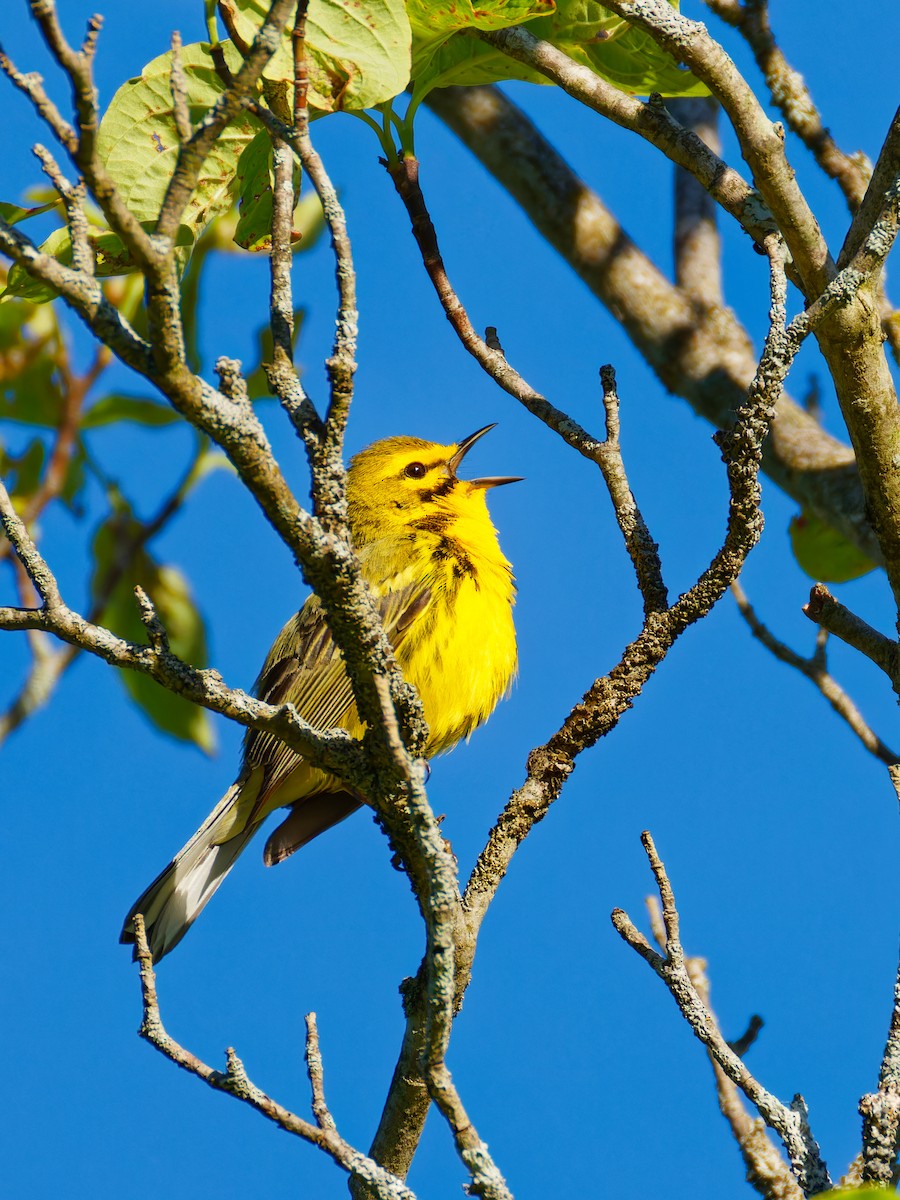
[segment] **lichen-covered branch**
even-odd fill
[[[781,1138],[800,1188],[807,1197],[831,1188],[831,1181],[817,1144],[808,1127],[805,1105],[799,1095],[789,1107],[785,1105],[759,1083],[725,1039],[688,971],[679,931],[679,918],[671,884],[650,834],[645,832],[641,838],[658,887],[666,936],[664,955],[656,951],[623,910],[617,908],[612,914],[613,924],[620,936],[647,962],[666,985],[691,1029],[729,1079],[741,1090],[769,1127]]]
[[[251,1081],[242,1062],[231,1047],[226,1052],[226,1068],[223,1072],[212,1068],[172,1038],[162,1022],[152,958],[147,941],[143,917],[139,914],[134,917],[136,947],[135,956],[139,966],[144,1012],[139,1034],[167,1058],[214,1089],[223,1092],[248,1105],[287,1132],[319,1148],[352,1177],[363,1181],[380,1200],[416,1200],[415,1195],[404,1183],[347,1143],[339,1134],[334,1120],[325,1103],[321,1055],[314,1013],[307,1018],[307,1063],[313,1095],[313,1121],[304,1119],[284,1107],[265,1093]]]
[[[869,242],[868,257],[873,267],[866,280],[815,332],[829,368],[858,463],[869,514],[900,615],[900,478],[895,466],[900,440],[900,413],[895,386],[884,354],[879,305],[880,267],[896,235],[898,218],[896,196],[898,181],[875,168],[881,182],[871,206],[864,201],[855,218]],[[643,28],[664,48],[707,84],[731,120],[744,157],[780,231],[797,271],[808,306],[816,303],[838,271],[785,155],[783,132],[776,129],[730,58],[700,23],[689,21],[663,0],[609,0],[612,11]],[[892,163],[896,154],[889,134],[889,150],[881,156]],[[879,223],[883,226],[877,240],[871,235]]]
[[[362,779],[366,777],[357,743],[343,729],[320,734],[298,716],[292,705],[272,706],[262,702],[237,689],[228,688],[217,671],[196,669],[173,654],[163,640],[143,646],[126,641],[100,625],[87,620],[65,604],[53,574],[12,505],[5,487],[0,481],[0,523],[43,603],[39,608],[0,607],[0,630],[42,630],[113,665],[140,671],[175,692],[200,705],[249,727],[269,730],[304,755],[342,776],[359,772]]]
[[[707,1053],[713,1073],[719,1107],[731,1130],[745,1166],[747,1182],[766,1200],[800,1200],[802,1194],[790,1169],[771,1138],[762,1119],[750,1117],[742,1101],[739,1089],[717,1061],[708,1046]],[[684,966],[690,981],[703,1004],[716,1021],[710,1005],[710,988],[705,959],[695,956],[685,956]],[[664,955],[667,947],[666,927],[657,897],[648,897],[646,903],[654,940]],[[760,1017],[752,1016],[744,1036],[727,1044],[742,1059],[755,1040],[763,1024]]]
[[[683,62],[706,85],[728,115],[738,139],[742,155],[749,167],[755,182],[784,239],[807,299],[812,300],[822,292],[835,273],[835,267],[817,222],[801,190],[785,154],[783,133],[769,119],[757,98],[721,45],[710,36],[703,25],[681,15],[664,0],[610,0],[608,7],[620,16],[644,29],[679,62]]]
[[[783,381],[800,341],[785,337],[783,305],[785,282],[780,242],[766,241],[772,264],[773,311],[770,333],[754,386],[731,434],[721,439],[730,487],[729,519],[724,543],[696,584],[671,606],[667,604],[656,547],[630,509],[633,502],[618,452],[618,408],[612,372],[605,368],[604,386],[608,439],[603,445],[615,466],[606,481],[646,600],[643,627],[610,674],[596,681],[550,741],[529,754],[526,781],[512,795],[478,859],[463,894],[464,928],[456,933],[454,1012],[458,1009],[470,977],[481,923],[519,845],[548,811],[575,766],[578,755],[611,731],[634,702],[679,635],[709,612],[739,572],[761,529],[758,476],[762,446]],[[400,1054],[371,1154],[395,1173],[404,1177],[415,1152],[429,1107],[430,1092],[424,1085],[420,1064],[427,1051],[427,1001],[424,963],[417,977],[404,985],[405,1032]],[[422,236],[424,220],[420,218],[418,235],[423,254],[433,253],[429,269],[442,301],[452,296],[452,325],[473,338],[477,357],[493,367],[492,351],[474,335],[467,314],[449,283],[430,231]],[[498,383],[510,390],[528,387],[504,360]],[[598,461],[584,440],[579,441],[580,452]],[[351,1189],[358,1200],[367,1193],[358,1185]],[[427,217],[423,199],[413,209]]]
[[[758,362],[749,337],[729,308],[717,307],[698,312],[690,297],[672,285],[635,244],[596,193],[585,184],[532,122],[495,87],[448,88],[431,93],[428,103],[522,207],[537,228],[620,324],[667,389],[685,398],[694,409],[719,429],[729,423],[745,397]],[[878,562],[880,550],[870,525],[852,450],[826,433],[803,408],[782,394],[764,451],[763,470],[779,486]]]
[[[894,1176],[900,1144],[900,969],[894,987],[893,1004],[888,1035],[880,1071],[877,1091],[861,1098],[859,1108],[863,1121],[862,1179],[864,1183],[891,1186],[895,1181]]]
[[[482,40],[544,75],[568,94],[620,126],[638,134],[663,153],[675,164],[694,175],[711,196],[760,244],[776,227],[759,192],[746,182],[738,172],[729,166],[692,130],[681,125],[657,98],[645,103],[608,83],[589,68],[578,63],[549,42],[534,37],[526,27],[512,27],[504,30],[478,32]]]
[[[775,39],[769,19],[769,6],[767,0],[705,0],[707,7],[740,32],[753,52],[757,64],[764,77],[773,102],[782,114],[788,128],[800,138],[824,172],[838,183],[852,212],[856,211],[867,187],[870,171],[864,155],[859,153],[848,155],[838,147],[824,123],[803,77],[788,61]]]

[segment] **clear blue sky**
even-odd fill
[[[612,737],[581,761],[566,791],[520,852],[487,920],[449,1062],[474,1119],[519,1200],[561,1196],[749,1196],[738,1154],[716,1109],[707,1061],[661,984],[611,930],[609,910],[621,905],[640,923],[651,879],[637,838],[649,827],[673,876],[687,951],[706,956],[725,1035],[737,1037],[754,1011],[767,1023],[748,1065],[785,1101],[800,1090],[835,1177],[859,1148],[858,1096],[875,1085],[888,1020],[897,953],[897,806],[886,777],[806,681],[766,656],[727,601],[684,638]],[[233,777],[241,732],[217,720],[221,752],[211,760],[156,733],[131,707],[109,669],[85,658],[68,675],[50,706],[10,740],[2,759],[3,1052],[8,1083],[3,1176],[10,1197],[343,1197],[346,1181],[325,1157],[169,1065],[136,1037],[140,1003],[136,972],[115,938],[130,902],[194,830]],[[478,474],[523,474],[527,482],[491,495],[492,512],[519,581],[520,678],[512,696],[468,743],[434,764],[429,792],[465,875],[534,745],[544,740],[639,628],[640,605],[600,476],[493,386],[459,347],[429,288],[371,132],[347,117],[318,122],[314,135],[345,201],[358,264],[361,322],[358,385],[348,450],[400,431],[449,442],[495,420],[500,423],[470,459]],[[419,964],[422,934],[411,896],[373,822],[362,812],[277,869],[265,871],[253,846],[159,975],[163,1015],[174,1037],[214,1065],[233,1044],[256,1082],[294,1111],[307,1111],[302,1016],[318,1012],[329,1102],[344,1137],[365,1150],[378,1118],[402,1032],[397,984]],[[510,360],[539,389],[593,430],[602,428],[597,368],[611,361],[619,374],[625,451],[632,484],[661,550],[671,591],[689,586],[720,542],[728,494],[710,428],[658,385],[617,326],[438,121],[422,112],[417,141],[423,178],[449,269],[477,327],[496,324]],[[212,662],[233,685],[250,686],[273,635],[304,596],[289,555],[232,477],[216,472],[155,548],[189,572],[209,630]],[[876,155],[896,102],[896,12],[883,0],[848,10],[774,0],[773,18],[841,146]],[[657,262],[669,270],[671,172],[642,144],[547,88],[511,89]],[[97,64],[102,99],[166,46],[173,26],[190,42],[203,38],[202,7],[166,0],[143,6],[109,0]],[[252,363],[267,287],[265,261],[225,255],[211,265],[203,309],[205,372],[222,352]],[[793,562],[785,536],[792,503],[765,486],[766,531],[744,577],[763,618],[796,647],[810,649],[814,631],[800,612],[810,584]],[[92,448],[148,514],[182,468],[190,445],[183,430],[96,432]],[[330,258],[324,245],[296,262],[296,295],[308,309],[300,351],[309,390],[320,401],[333,319]],[[726,227],[727,298],[760,341],[767,309],[765,265],[742,235]],[[102,511],[92,494],[85,526],[56,513],[42,523],[43,547],[72,605],[85,599],[84,537]],[[40,174],[27,149],[39,133],[22,98],[5,88],[1,197],[11,201]],[[444,1126],[432,1117],[409,1181],[423,1199],[457,1198],[464,1176]],[[890,689],[872,667],[835,647],[834,667],[886,741],[900,743]],[[0,36],[21,69],[39,70],[62,101],[66,97],[20,3],[5,5]],[[834,248],[847,218],[839,195],[794,143],[789,152]],[[845,601],[885,631],[892,625],[887,586],[878,574],[843,588]],[[302,496],[307,488],[302,453],[275,404],[264,415],[277,455]],[[0,638],[0,683],[11,693],[25,660],[17,634]],[[89,8],[70,0],[60,5],[69,35],[78,37]],[[824,375],[825,423],[839,433],[841,419]],[[815,363],[807,354],[788,381],[798,395]]]

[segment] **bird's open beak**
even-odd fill
[[[492,423],[478,430],[461,441],[457,445],[457,449],[448,462],[448,466],[452,475],[456,476],[457,470],[464,457],[476,442],[495,427],[497,423]],[[511,483],[521,481],[523,477],[485,477],[466,481],[471,487],[478,487],[486,489]]]

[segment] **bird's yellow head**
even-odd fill
[[[379,538],[401,535],[428,522],[468,521],[489,522],[484,495],[489,488],[517,481],[519,477],[485,477],[467,480],[460,479],[456,473],[464,457],[475,443],[495,426],[488,425],[456,444],[444,445],[409,436],[382,438],[352,458],[347,478],[348,503],[354,540],[358,548]]]

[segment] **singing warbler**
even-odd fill
[[[430,732],[425,754],[429,758],[452,747],[488,717],[509,688],[516,672],[517,656],[512,610],[516,590],[510,564],[502,553],[486,505],[487,489],[518,480],[510,476],[460,480],[456,472],[469,449],[494,426],[490,425],[449,447],[404,435],[380,440],[353,457],[347,476],[348,513],[353,545],[405,677],[418,688]],[[124,924],[120,941],[134,942],[133,915],[143,913],[153,958],[157,961],[179,942],[268,815],[281,806],[291,811],[269,837],[263,853],[266,866],[277,863],[360,807],[361,797],[332,776],[318,770],[270,734],[250,729],[245,736],[241,772],[202,826],[134,904]],[[341,727],[358,737],[363,731],[342,661],[317,597],[313,594],[280,631],[255,684],[258,697],[272,704],[292,703],[303,718],[318,728]]]

